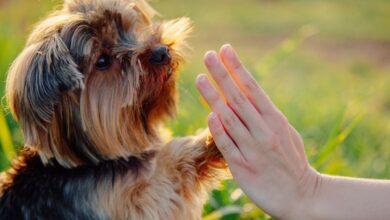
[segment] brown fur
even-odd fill
[[[7,196],[17,188],[14,181],[29,172],[35,157],[47,168],[59,166],[64,168],[63,172],[81,170],[87,177],[88,172],[96,172],[101,175],[102,170],[109,169],[112,174],[95,180],[96,184],[88,193],[84,211],[92,209],[96,218],[123,219],[199,219],[208,191],[214,187],[221,178],[225,165],[220,154],[206,132],[198,136],[174,139],[166,144],[161,137],[161,123],[169,117],[174,116],[176,95],[175,80],[178,68],[183,59],[186,46],[185,40],[191,30],[189,20],[185,18],[163,22],[154,22],[155,11],[143,0],[66,0],[63,9],[55,12],[35,27],[27,42],[26,47],[12,65],[9,72],[6,93],[11,110],[20,123],[25,139],[26,149],[10,171],[0,177],[0,195]],[[152,49],[160,45],[166,45],[173,60],[167,65],[155,65],[150,62]],[[106,69],[96,69],[95,64],[102,53],[112,58],[112,64]],[[119,174],[107,166],[130,167]],[[79,184],[90,184],[87,180],[81,178]],[[44,168],[31,168],[35,173]]]

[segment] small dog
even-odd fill
[[[191,29],[190,21],[185,18],[163,22],[152,22],[152,18],[156,13],[152,7],[143,0],[65,0],[63,7],[36,26],[29,38],[25,48],[10,68],[7,82],[6,95],[12,112],[19,122],[25,138],[25,147],[11,169],[0,176],[0,219],[48,219],[52,220],[91,219],[200,219],[207,192],[215,187],[225,172],[226,164],[207,132],[195,137],[187,137],[174,139],[167,143],[162,138],[161,122],[175,114],[175,80],[179,65],[183,60],[183,51],[186,46],[185,41]]]

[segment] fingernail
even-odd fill
[[[229,44],[225,44],[223,47],[224,51],[225,49],[225,54],[229,56],[232,56],[234,52],[234,51],[231,45]]]
[[[215,53],[216,55],[215,51],[208,51],[205,56],[205,59],[208,64],[215,64],[216,62],[216,58]]]
[[[198,76],[197,81],[200,86],[204,87],[206,83],[207,79],[207,77],[203,74],[202,74]]]
[[[233,49],[232,48],[231,44],[227,43],[229,44],[226,44],[222,47],[224,47],[229,50]]]

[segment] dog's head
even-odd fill
[[[26,145],[36,148],[44,162],[54,159],[64,166],[70,167],[82,164],[95,164],[102,160],[106,160],[137,155],[143,152],[158,140],[157,127],[163,119],[174,114],[175,108],[175,73],[182,59],[185,40],[190,30],[189,20],[185,18],[163,22],[152,22],[155,11],[143,0],[66,0],[62,10],[56,12],[36,26],[29,38],[26,47],[14,62],[10,69],[7,82],[7,97],[11,110],[20,123],[25,137]]]

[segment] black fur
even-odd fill
[[[97,195],[97,185],[103,181],[108,181],[112,183],[130,172],[136,176],[144,169],[147,169],[151,158],[155,157],[155,151],[150,151],[138,157],[133,156],[126,159],[121,159],[102,162],[96,166],[88,165],[75,168],[69,169],[63,167],[55,161],[51,161],[49,165],[44,166],[37,154],[26,149],[22,156],[14,167],[16,174],[12,171],[7,174],[11,177],[13,183],[5,184],[3,191],[3,195],[0,199],[0,220],[39,220],[43,219],[48,220],[69,220],[108,219],[108,216],[91,203],[92,198]]]
[[[60,99],[61,93],[82,86],[82,74],[78,71],[77,66],[73,60],[65,44],[58,34],[51,37],[41,44],[37,49],[36,55],[33,58],[26,76],[26,81],[24,93],[26,97],[24,110],[34,117],[35,121],[41,128],[45,128],[51,121],[53,115],[54,107]]]

